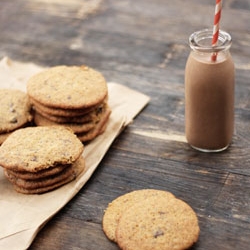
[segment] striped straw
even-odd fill
[[[213,31],[212,46],[215,46],[217,44],[219,33],[219,27],[221,15],[222,4],[222,0],[216,0],[215,10],[214,21]],[[212,61],[216,61],[217,57],[217,53],[213,53],[212,58],[211,56]]]

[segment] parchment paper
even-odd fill
[[[149,97],[143,94],[116,83],[108,83],[109,97],[109,102],[112,112],[106,131],[86,146],[83,154],[86,161],[86,168],[77,179],[62,187],[53,191],[40,195],[26,195],[17,193],[13,188],[11,183],[6,179],[3,173],[3,170],[0,166],[0,249],[19,250],[28,248],[39,231],[50,218],[54,215],[81,189],[91,176],[109,148],[113,141],[119,134],[125,126],[132,122],[134,117],[138,114],[149,101]],[[0,62],[0,88],[11,88],[20,89],[26,91],[26,82],[31,75],[45,69],[32,63],[24,63],[11,60],[5,56]]]

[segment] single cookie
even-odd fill
[[[124,250],[136,250],[134,249],[147,250],[151,249],[158,250],[173,250],[171,249],[180,250],[190,248],[198,239],[199,235],[199,228],[197,216],[191,207],[182,200],[170,197],[163,197],[159,196],[157,197],[150,197],[141,201],[136,203],[125,211],[120,218],[116,231],[116,237],[119,247]]]
[[[116,242],[116,229],[120,218],[122,214],[126,212],[127,209],[131,207],[135,204],[145,200],[152,196],[155,197],[166,197],[167,199],[174,198],[174,195],[169,192],[160,190],[150,189],[141,189],[143,190],[138,190],[130,192],[118,197],[110,203],[105,211],[103,218],[102,224],[104,233],[105,233],[108,238],[113,241]]]
[[[51,126],[49,127],[30,127],[17,130],[10,135],[8,137],[0,147],[0,165],[5,168],[17,171],[21,171],[36,172],[60,164],[71,164],[77,160],[82,153],[84,148],[82,143],[70,129],[62,126]]]
[[[0,134],[7,133],[19,128],[25,124],[26,124],[32,120],[32,116],[30,112],[31,110],[31,105],[27,96],[24,92],[18,90],[8,89],[0,89]]]
[[[30,97],[36,100],[42,104],[49,107],[61,108],[66,109],[79,109],[91,107],[100,103],[104,100],[107,95],[108,90],[106,81],[101,73],[93,69],[86,66],[63,66],[59,66],[53,67],[42,72],[37,74],[30,78],[27,84],[27,92]]]

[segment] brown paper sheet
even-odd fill
[[[56,190],[40,195],[26,195],[17,193],[9,182],[4,176],[2,168],[0,166],[0,249],[16,250],[27,249],[30,245],[38,232],[51,217],[55,214],[81,189],[91,176],[95,170],[114,140],[119,134],[125,126],[132,122],[134,117],[140,112],[149,101],[149,97],[143,94],[116,83],[108,83],[109,95],[109,102],[112,112],[106,131],[86,146],[83,154],[86,160],[86,168],[76,180]],[[45,69],[32,63],[24,63],[11,60],[5,56],[0,62],[0,88],[12,88],[26,90],[26,82],[31,75]]]

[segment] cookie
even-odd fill
[[[174,195],[166,191],[151,189],[141,189],[143,190],[138,190],[130,192],[118,197],[109,204],[104,214],[102,222],[103,231],[109,239],[115,242],[116,242],[116,229],[120,218],[122,214],[126,212],[126,210],[133,206],[134,204],[139,203],[149,198],[150,197],[166,197],[166,199],[169,199],[174,198]]]
[[[34,112],[34,123],[38,126],[53,126],[58,125],[68,127],[75,133],[80,133],[87,132],[94,128],[95,127],[95,123],[91,121],[84,123],[81,124],[77,123],[61,123],[59,124],[46,118],[38,113],[37,111],[35,114]]]
[[[61,172],[70,165],[58,165],[56,166],[47,168],[47,169],[42,170],[35,172],[20,171],[16,171],[8,169],[5,169],[6,172],[12,176],[16,178],[20,178],[24,180],[34,180],[39,179],[57,174],[58,174]]]
[[[5,168],[18,171],[36,172],[60,164],[71,164],[77,160],[82,153],[84,148],[82,143],[70,129],[62,126],[51,126],[47,127],[29,127],[17,130],[10,135],[8,137],[0,147],[0,165]]]
[[[74,117],[78,117],[90,112],[99,107],[103,102],[97,104],[87,108],[77,109],[63,108],[49,107],[40,103],[36,100],[32,99],[34,98],[29,97],[30,102],[33,106],[33,108],[36,112],[36,110],[41,114],[45,113],[49,115],[56,116]]]
[[[19,193],[26,194],[40,194],[45,193],[49,191],[51,191],[64,185],[72,181],[76,178],[74,175],[72,175],[68,177],[68,178],[54,184],[49,186],[37,188],[35,189],[26,189],[16,185],[13,185],[14,189]]]
[[[119,247],[124,250],[136,250],[134,249],[147,250],[151,249],[158,250],[170,250],[174,249],[179,250],[190,248],[198,240],[199,234],[199,228],[197,216],[193,210],[188,204],[178,198],[159,196],[155,197],[153,196],[136,203],[125,211],[122,214],[119,220],[116,231],[116,237]]]
[[[35,75],[27,82],[27,91],[33,110],[34,121],[37,126],[47,126],[60,125],[71,128],[72,130],[82,142],[90,141],[100,134],[105,130],[107,121],[110,115],[110,109],[107,105],[108,95],[108,91],[107,84],[102,74],[93,69],[86,66],[67,66],[64,65],[53,67]]]
[[[59,181],[49,185],[45,185],[35,188],[30,188],[28,189],[15,184],[13,186],[16,191],[20,193],[27,194],[41,194],[46,192],[51,191],[64,185],[74,180],[84,171],[85,167],[85,161],[83,157],[80,157],[73,165],[72,163],[73,171],[67,178],[62,179]]]
[[[107,85],[105,79],[101,73],[89,67],[85,66],[67,66],[64,65],[60,66],[53,67],[37,74],[30,78],[27,84],[27,92],[30,97],[35,100],[48,107],[52,107],[66,109],[81,109],[91,107],[100,103],[104,100],[107,95]]]
[[[0,134],[0,145],[4,142],[11,133],[12,132],[7,132],[9,133],[4,133]]]
[[[26,124],[32,120],[32,116],[30,112],[31,110],[31,105],[27,96],[24,92],[18,90],[8,89],[0,89],[0,134],[7,133],[8,133],[15,130],[16,129],[21,127]]]
[[[34,108],[36,108],[36,112],[49,120],[59,124],[68,123],[73,123],[80,124],[92,121],[96,122],[95,123],[99,121],[103,112],[107,109],[107,104],[105,103],[103,103],[94,109],[89,112],[79,115],[73,116],[61,115],[53,115],[45,112],[37,107]]]
[[[58,182],[62,181],[72,175],[73,171],[73,168],[71,164],[70,166],[66,167],[62,172],[49,176],[37,179],[38,178],[36,178],[32,180],[26,180],[19,177],[16,177],[6,170],[4,171],[5,175],[10,182],[15,185],[25,189],[35,189],[50,186]]]
[[[95,126],[93,129],[87,132],[83,133],[78,133],[76,134],[80,141],[85,142],[90,142],[88,141],[92,140],[105,131],[109,117],[111,113],[111,111],[108,107],[107,109],[103,115],[100,120]]]

